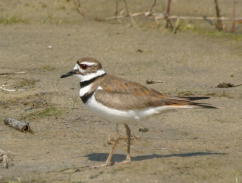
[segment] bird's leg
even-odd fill
[[[122,164],[131,162],[130,148],[131,144],[131,140],[132,140],[131,138],[135,139],[135,137],[132,137],[130,128],[129,127],[125,122],[124,125],[126,133],[126,137],[124,137],[120,135],[119,136],[118,138],[111,138],[109,142],[110,142],[111,145],[112,143],[112,147],[105,164],[107,166],[113,165],[112,160],[112,156],[114,152],[117,145],[118,145],[119,141],[123,140],[127,141],[127,151],[126,160],[125,160],[121,162],[116,164]],[[116,126],[117,127],[116,129],[118,133],[118,126]]]
[[[113,141],[113,142],[110,153],[109,154],[107,159],[106,160],[106,164],[105,162],[106,166],[111,166],[113,164],[112,161],[112,157],[116,147],[118,144],[120,139],[118,138],[114,140]]]
[[[126,161],[130,162],[131,160],[130,152],[131,140],[131,131],[128,125],[125,123],[124,125],[126,130],[127,140],[127,152]]]
[[[111,166],[113,165],[112,158],[112,157],[117,145],[118,145],[119,141],[123,139],[122,137],[117,137],[119,138],[113,138],[109,139],[109,144],[112,144],[112,146],[109,154],[107,160],[106,158],[106,162],[103,164],[95,166],[92,166],[92,168],[96,168],[103,167]]]
[[[131,144],[131,140],[136,139],[136,137],[131,135],[131,131],[129,127],[125,122],[124,125],[126,133],[126,137],[120,135],[119,133],[118,126],[116,126],[116,130],[118,134],[118,137],[116,138],[110,138],[108,141],[109,144],[112,145],[111,149],[107,158],[105,164],[102,164],[97,166],[93,166],[93,168],[104,167],[111,166],[115,163],[112,162],[112,157],[115,150],[117,146],[121,140],[127,141],[127,151],[126,160],[123,161],[116,164],[123,164],[131,162],[130,148]]]
[[[113,165],[112,162],[112,156],[115,149],[119,142],[120,141],[122,140],[127,141],[127,152],[126,159],[123,161],[115,164],[123,164],[131,162],[130,150],[131,140],[132,140],[131,131],[129,127],[125,122],[124,125],[126,133],[126,137],[124,137],[120,135],[119,136],[119,137],[115,139],[111,139],[111,141],[110,141],[113,145],[111,150],[106,161],[106,166]],[[135,138],[134,136],[133,138]]]
[[[115,128],[115,132],[116,134],[115,135],[111,135],[108,137],[107,144],[109,145],[113,145],[113,144],[115,140],[116,139],[121,137],[119,129],[119,123],[116,123]]]
[[[116,123],[115,129],[117,134],[120,136],[119,127],[119,123]]]
[[[109,144],[112,144],[112,147],[105,164],[105,166],[109,166],[114,164],[113,162],[112,164],[112,156],[117,145],[118,145],[119,141],[123,140],[127,142],[127,152],[126,159],[124,161],[116,163],[115,164],[123,164],[131,162],[130,148],[131,144],[131,140],[136,139],[136,137],[134,137],[131,135],[131,131],[129,127],[126,123],[124,123],[125,131],[126,131],[126,135],[125,137],[120,135],[120,133],[118,137],[119,138],[112,138],[109,140]],[[117,125],[116,127],[118,127]]]

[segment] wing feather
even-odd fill
[[[122,110],[137,109],[142,109],[150,107],[155,107],[167,105],[189,105],[190,102],[189,102],[185,100],[179,100],[166,98],[162,98],[151,96],[139,96],[126,93],[109,92],[102,90],[97,90],[95,93],[96,100],[97,100],[104,104],[104,105]]]
[[[168,97],[155,90],[146,87],[138,83],[129,81],[110,75],[106,75],[106,76],[96,84],[103,89],[98,89],[95,93],[96,100],[100,101],[100,102],[109,107],[113,107],[121,110],[138,109],[143,109],[149,107],[155,107],[167,105],[178,106],[192,105],[196,105],[201,106],[201,104],[193,102],[187,98],[172,97]]]

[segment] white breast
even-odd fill
[[[90,92],[91,90],[92,84],[90,84],[84,87],[79,90],[79,96],[81,97]]]
[[[104,105],[96,100],[95,95],[94,93],[91,98],[90,98],[86,104],[87,107],[91,110],[104,118],[109,119],[113,119],[121,121],[131,119],[135,119],[135,115],[134,112],[130,111],[116,110],[118,109],[111,108]]]

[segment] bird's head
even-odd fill
[[[100,62],[94,58],[90,57],[84,57],[80,59],[79,59],[76,63],[73,69],[65,74],[61,75],[61,78],[65,78],[70,76],[75,75],[81,80],[79,81],[84,81],[89,80],[98,76],[105,74],[105,72],[102,68],[102,66]]]

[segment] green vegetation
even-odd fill
[[[223,31],[219,31],[215,29],[207,28],[200,27],[190,23],[185,24],[185,23],[181,24],[179,27],[180,32],[181,31],[190,31],[196,33],[200,35],[212,37],[216,38],[220,38],[232,40],[238,41],[242,40],[242,33],[235,33]]]
[[[53,106],[49,106],[49,107],[33,112],[27,114],[21,117],[21,119],[28,120],[32,119],[36,119],[48,117],[57,117],[63,113],[63,110],[56,108],[58,107]]]
[[[52,71],[56,69],[55,67],[49,65],[45,65],[41,67],[42,70],[47,71]]]
[[[39,117],[44,117],[53,116],[57,116],[62,113],[61,112],[61,111],[55,107],[52,106],[52,107],[45,108],[44,110],[37,113],[36,115]]]
[[[196,29],[195,32],[199,33],[199,34],[208,36],[218,38],[223,38],[233,40],[238,41],[242,40],[242,34],[240,33],[234,33],[228,32],[218,31],[214,30],[216,31],[211,31],[199,29]]]
[[[16,88],[22,88],[29,87],[30,88],[34,86],[39,80],[29,79],[22,78],[17,84],[16,82]]]
[[[193,29],[189,29],[192,31],[201,35],[217,38],[221,38],[226,39],[238,41],[242,40],[242,34],[240,33],[236,33],[221,31],[214,30],[210,30],[202,28],[197,27],[193,27]]]
[[[9,24],[13,24],[22,23],[26,23],[24,24],[28,23],[28,21],[21,18],[14,16],[10,16],[12,17],[0,17],[0,24],[6,24],[4,25]]]
[[[27,180],[23,181],[20,179],[18,180],[9,180],[1,182],[2,183],[45,183],[45,181],[43,180],[35,180],[25,181]]]

